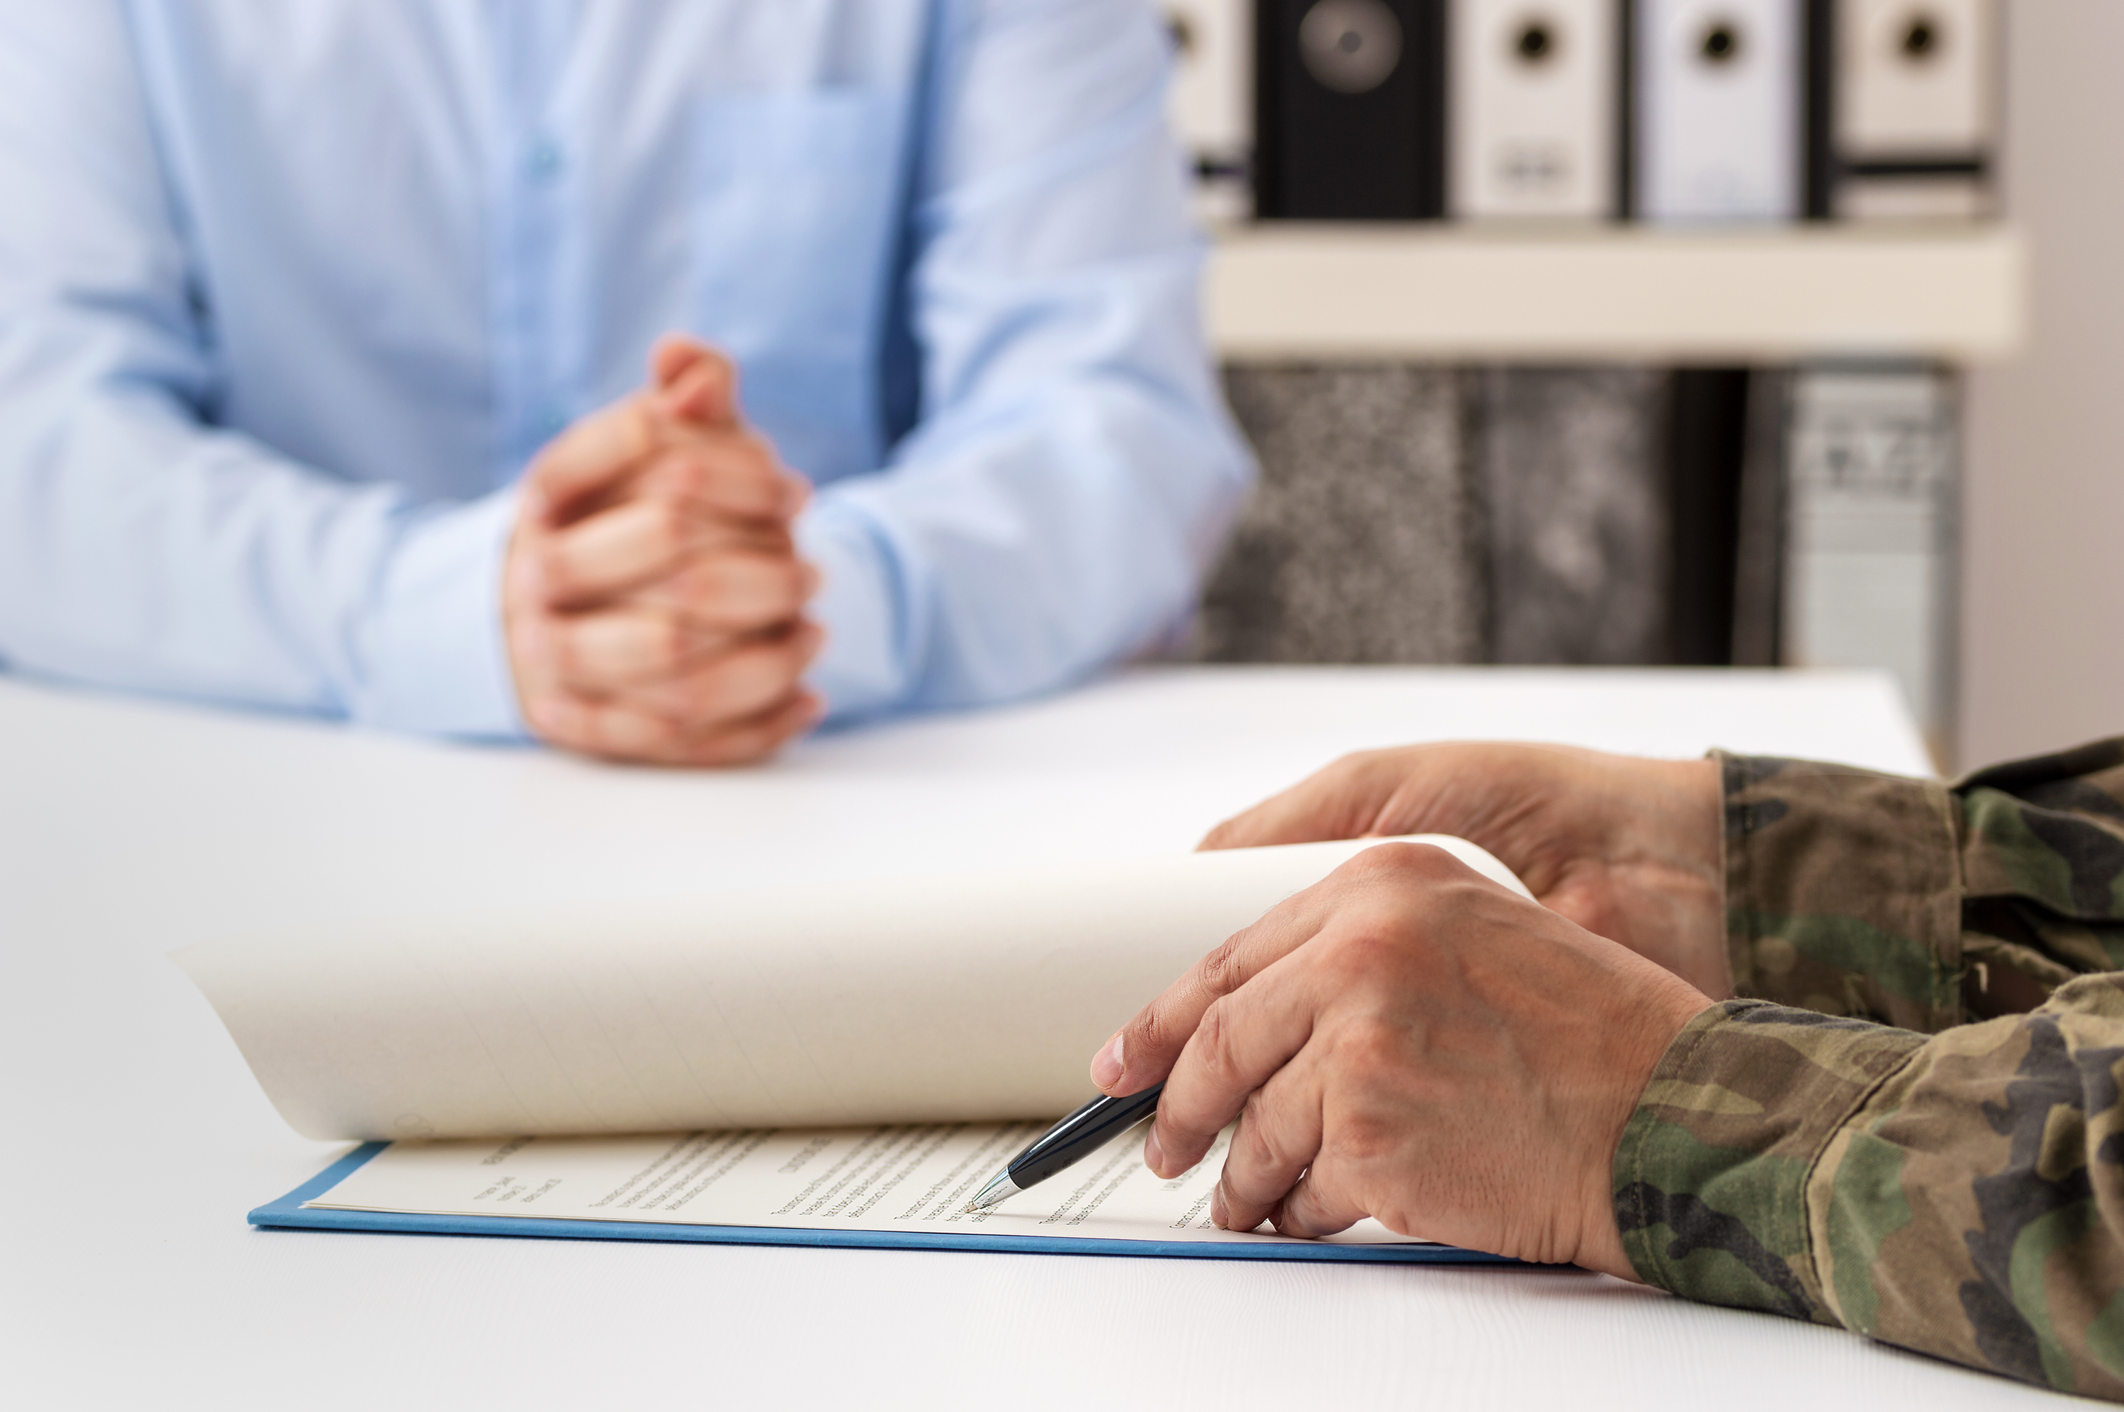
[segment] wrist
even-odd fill
[[[1581,1240],[1576,1265],[1641,1284],[1645,1281],[1630,1256],[1618,1218],[1615,1192],[1617,1156],[1654,1078],[1680,1038],[1702,1016],[1717,1008],[1716,1002],[1669,974],[1661,973],[1631,1014],[1613,1018],[1614,1031],[1623,1038],[1619,1056],[1611,1065],[1602,1108],[1606,1116],[1602,1131],[1604,1140],[1593,1145],[1581,1170]]]
[[[408,524],[376,589],[372,609],[358,636],[365,672],[347,705],[353,719],[384,729],[476,739],[523,740],[526,734],[516,697],[504,623],[502,581],[518,498],[512,487],[466,504],[433,508]]]
[[[1626,761],[1624,777],[1607,784],[1615,803],[1606,813],[1607,863],[1618,880],[1621,931],[1613,935],[1714,1000],[1733,995],[1733,978],[1726,937],[1722,777],[1717,760],[1647,760]]]

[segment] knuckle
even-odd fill
[[[1123,1054],[1131,1056],[1160,1045],[1167,1029],[1161,1006],[1154,1004],[1142,1010],[1122,1027],[1121,1035]]]
[[[1362,884],[1400,890],[1430,888],[1454,877],[1459,868],[1456,860],[1443,849],[1433,844],[1398,841],[1377,844],[1364,850],[1344,865],[1349,880]]]
[[[803,564],[792,556],[772,561],[773,567],[770,583],[770,594],[776,607],[787,614],[799,610],[806,600],[806,577]]]
[[[1333,1146],[1337,1157],[1356,1164],[1374,1163],[1390,1157],[1400,1146],[1402,1135],[1400,1126],[1373,1112],[1360,1110],[1343,1116],[1335,1127]]]
[[[570,554],[562,543],[550,540],[526,546],[525,552],[534,580],[540,588],[543,599],[550,603],[575,591],[576,579]]]
[[[1369,772],[1383,752],[1376,750],[1360,750],[1346,753],[1333,761],[1320,772],[1322,778],[1338,782],[1345,782],[1354,777],[1362,777]]]
[[[1419,872],[1424,868],[1427,857],[1438,854],[1442,851],[1431,845],[1406,842],[1384,842],[1366,849],[1352,860],[1359,871],[1376,876],[1391,878]]]
[[[633,461],[643,457],[657,444],[659,432],[651,398],[642,393],[626,399],[615,408],[617,439],[622,460]]]
[[[1389,928],[1366,920],[1343,927],[1319,946],[1319,963],[1342,990],[1360,987],[1388,973],[1401,950],[1401,943]]]
[[[1257,1090],[1247,1097],[1242,1109],[1240,1126],[1233,1139],[1234,1147],[1240,1149],[1244,1160],[1239,1166],[1243,1172],[1273,1176],[1287,1171],[1289,1154],[1276,1119],[1262,1092]]]
[[[813,656],[813,643],[804,633],[791,632],[773,646],[768,657],[768,680],[778,694],[793,686]]]
[[[1378,1016],[1365,1016],[1349,1020],[1338,1026],[1332,1042],[1338,1072],[1364,1082],[1404,1066],[1407,1060],[1411,1036],[1399,1027]]]
[[[1220,999],[1214,1002],[1203,1012],[1192,1041],[1204,1070],[1211,1078],[1221,1078],[1230,1070],[1231,1062],[1229,1019],[1226,1002]]]
[[[1176,1039],[1185,1039],[1175,1033],[1177,1027],[1162,1001],[1146,1008],[1123,1029],[1123,1052],[1132,1065],[1145,1055],[1164,1055],[1176,1048]]]
[[[1237,989],[1246,979],[1243,949],[1246,932],[1233,934],[1210,951],[1199,964],[1199,982],[1204,990],[1217,997],[1228,995]]]
[[[1388,759],[1389,751],[1377,749],[1350,752],[1339,757],[1314,776],[1314,782],[1332,795],[1349,798],[1360,797],[1366,793],[1366,787]]]

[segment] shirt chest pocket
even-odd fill
[[[895,251],[902,154],[903,106],[887,93],[859,88],[717,95],[700,101],[695,112],[695,326],[739,360],[746,412],[778,440],[791,463],[827,477],[852,468],[833,463],[874,457],[878,423],[875,367]]]

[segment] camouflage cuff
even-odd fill
[[[1716,753],[1722,767],[1725,802],[1724,861],[1729,952],[1737,993],[1829,1014],[1869,1019],[1929,1033],[1961,1022],[1961,884],[1954,799],[1944,784],[1840,766]]]
[[[1626,1253],[1641,1279],[1687,1298],[1833,1324],[1810,1251],[1806,1184],[1814,1162],[1867,1095],[1926,1042],[1915,1033],[1742,999],[1713,1006],[1692,1020],[1673,1041],[1653,1073],[1619,1142],[1612,1169],[1615,1212]]]

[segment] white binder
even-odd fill
[[[1638,0],[1635,40],[1638,214],[1650,221],[1772,221],[1797,217],[1801,197],[1802,0]]]
[[[1836,189],[1836,214],[1849,217],[1980,216],[1988,204],[1985,168],[1993,144],[1998,16],[1993,0],[1839,0],[1837,28],[1836,151],[1843,172]]]
[[[1207,219],[1238,220],[1252,214],[1248,172],[1253,144],[1253,0],[1163,0],[1162,9],[1174,42],[1174,71],[1169,96],[1170,122],[1194,170],[1198,214]]]
[[[1455,0],[1449,18],[1448,213],[1458,218],[1553,217],[1596,219],[1614,214],[1616,191],[1620,0]]]

